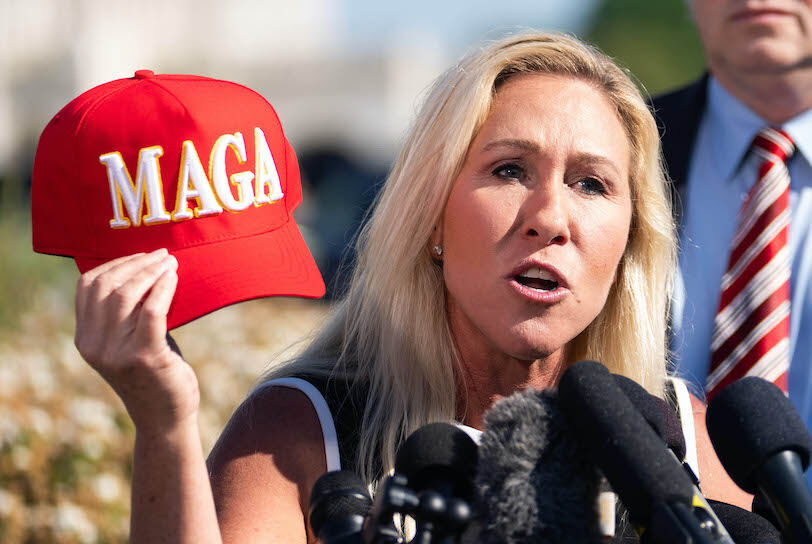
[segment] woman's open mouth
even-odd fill
[[[551,272],[538,268],[531,268],[513,277],[517,282],[526,287],[536,290],[549,292],[558,289],[559,283]]]

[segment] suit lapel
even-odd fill
[[[694,144],[700,122],[706,106],[708,75],[704,74],[700,79],[685,87],[653,99],[652,104],[660,133],[664,158],[669,176],[673,182],[675,191],[673,203],[675,218],[680,225],[682,217],[682,202]]]

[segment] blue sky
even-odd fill
[[[432,35],[435,40],[441,40],[450,50],[464,49],[470,44],[489,38],[495,38],[504,33],[530,27],[578,32],[582,31],[590,15],[599,4],[599,0],[500,0],[487,2],[472,0],[411,0],[407,2],[391,2],[384,0],[339,0],[338,16],[344,18],[341,24],[348,48],[378,48],[394,35],[403,33]]]

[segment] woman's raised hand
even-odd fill
[[[123,401],[138,430],[162,432],[196,419],[199,402],[198,382],[192,368],[176,353],[170,349],[166,339],[166,318],[177,284],[177,261],[164,248],[147,254],[142,253],[112,260],[83,274],[78,281],[76,300],[76,326],[75,343],[81,355],[113,388]]]

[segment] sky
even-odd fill
[[[462,0],[411,0],[407,2],[393,2],[377,0],[338,0],[337,15],[342,18],[342,27],[349,47],[366,48],[375,48],[386,42],[394,34],[401,34],[441,36],[451,50],[464,49],[482,39],[495,38],[506,32],[514,31],[523,27],[540,27],[550,30],[562,30],[577,33],[583,29],[589,20],[589,16],[599,4],[599,0],[502,0],[494,1]]]

